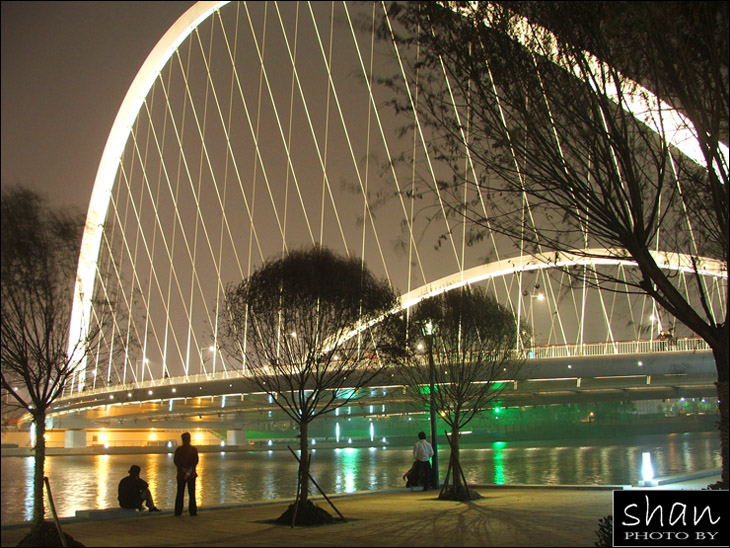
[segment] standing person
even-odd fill
[[[191,445],[191,435],[186,432],[181,435],[182,445],[175,450],[174,457],[174,463],[177,468],[177,493],[175,505],[175,516],[181,516],[183,507],[185,486],[187,486],[189,501],[189,512],[191,516],[197,516],[197,509],[195,497],[195,478],[197,477],[196,466],[199,461],[197,448]]]
[[[132,465],[128,472],[129,475],[121,480],[118,487],[118,500],[121,508],[144,510],[143,503],[145,503],[150,512],[156,512],[160,511],[154,504],[147,482],[140,478],[141,468],[137,465]]]
[[[432,470],[430,460],[434,453],[432,446],[426,439],[426,434],[422,431],[418,433],[418,439],[413,448],[413,456],[415,460],[414,467],[415,476],[421,480],[416,485],[422,483],[424,487],[423,490],[427,491],[429,486],[433,487]]]

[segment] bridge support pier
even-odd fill
[[[65,434],[64,447],[67,448],[83,448],[87,447],[87,432],[84,430],[66,430]]]
[[[246,444],[246,434],[244,430],[238,429],[240,430],[228,430],[227,433],[227,442],[226,442],[228,446],[234,445],[234,446]]]

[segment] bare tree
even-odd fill
[[[70,333],[70,319],[73,302],[75,275],[84,221],[80,213],[52,209],[36,194],[19,186],[2,191],[2,225],[1,270],[2,306],[0,347],[2,364],[2,388],[11,398],[3,398],[4,405],[16,405],[32,415],[35,434],[35,461],[33,485],[33,519],[31,535],[39,532],[44,520],[44,472],[46,415],[66,384],[72,380],[75,370],[96,342],[98,330],[91,330],[81,339],[79,333]],[[78,341],[69,349],[69,339]]]
[[[716,363],[724,485],[728,483],[728,371],[729,349],[727,276],[716,285],[706,283],[700,272],[712,261],[728,270],[728,3],[588,2],[483,2],[477,3],[409,2],[394,10],[387,30],[410,61],[408,76],[413,93],[396,101],[399,112],[417,111],[410,119],[432,130],[431,153],[450,167],[451,177],[431,187],[452,215],[470,220],[476,232],[473,243],[492,231],[502,233],[527,252],[555,254],[600,248],[617,258],[636,262],[634,278],[597,278],[605,288],[646,293],[674,317],[705,340],[712,349]],[[659,267],[657,253],[667,257],[689,256],[687,277]]]
[[[439,498],[451,500],[470,500],[478,497],[465,483],[460,461],[460,434],[474,417],[492,405],[511,380],[516,380],[524,362],[515,351],[517,323],[510,311],[482,289],[465,287],[430,298],[419,303],[409,319],[411,346],[416,345],[410,361],[399,369],[412,398],[421,405],[434,411],[450,428],[450,460]]]
[[[341,257],[326,249],[315,248],[305,251],[293,251],[281,259],[269,261],[246,280],[227,289],[227,316],[225,320],[224,349],[241,360],[245,373],[299,426],[300,446],[300,486],[297,493],[297,502],[282,517],[282,521],[292,522],[291,510],[296,512],[296,524],[306,524],[316,520],[323,510],[317,509],[309,500],[309,425],[316,418],[351,402],[361,388],[367,385],[389,362],[391,356],[402,349],[402,339],[395,330],[398,321],[392,314],[397,305],[397,297],[387,282],[376,280],[359,259]]]

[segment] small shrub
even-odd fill
[[[613,531],[612,522],[612,517],[613,516],[609,515],[599,519],[599,527],[596,533],[598,540],[595,544],[595,546],[600,547],[612,547],[612,529]]]

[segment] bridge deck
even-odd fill
[[[697,350],[684,350],[690,343],[668,347],[659,352],[531,358],[526,361],[521,380],[508,382],[500,397],[508,405],[532,405],[616,400],[621,401],[689,397],[710,397],[715,395],[716,370],[712,353],[692,341]],[[215,374],[150,381],[146,384],[111,387],[60,400],[52,413],[56,428],[84,428],[99,426],[123,428],[143,424],[185,428],[192,423],[209,428],[230,428],[232,423],[259,421],[261,416],[278,412],[278,407],[251,379],[236,372],[225,372]],[[390,410],[407,407],[411,403],[397,379],[389,376],[382,378],[369,389],[364,389],[352,403],[356,416],[368,416],[369,407],[387,405]],[[552,355],[566,354],[565,349],[552,349]],[[540,349],[535,355],[544,355],[548,349]]]

